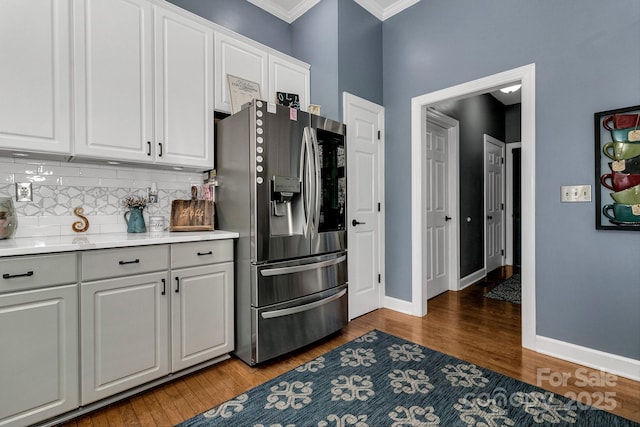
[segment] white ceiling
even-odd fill
[[[286,22],[291,23],[301,16],[318,3],[321,0],[246,0],[261,8]],[[353,0],[380,20],[382,21],[396,14],[421,0]]]

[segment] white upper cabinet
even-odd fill
[[[299,95],[300,109],[307,112],[310,99],[310,72],[309,67],[303,65],[297,61],[285,59],[279,56],[269,54],[269,100],[276,100],[277,92],[281,92]]]
[[[214,64],[213,29],[166,9],[154,5],[155,25],[155,60],[156,106],[155,110],[156,124],[156,153],[158,162],[209,169],[213,168],[214,110]]]
[[[145,0],[76,0],[74,4],[74,30],[76,35],[74,56],[75,70],[75,114],[76,132],[75,155],[109,159],[139,161],[152,161],[153,127],[153,73],[151,4]]]
[[[182,166],[209,170],[213,165],[213,29],[172,11],[155,5],[146,0],[76,0],[74,4],[75,53],[75,99],[76,131],[75,154],[84,157]]]
[[[0,9],[0,149],[69,154],[71,149],[70,59],[69,0],[38,1],[2,0]]]
[[[232,110],[228,84],[227,75],[235,76],[260,84],[261,94],[261,99],[267,99],[268,93],[268,53],[265,51],[225,34],[217,32],[215,37],[216,99],[215,104],[216,110],[230,113]]]

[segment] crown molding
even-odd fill
[[[353,0],[358,4],[381,21],[383,21],[389,18],[411,6],[419,2],[421,0],[401,0],[395,1],[387,7],[383,7],[375,0]]]
[[[280,6],[276,2],[269,0],[247,0],[251,3],[258,7],[259,7],[277,17],[290,24],[309,10],[321,0],[305,0],[298,2],[294,8],[286,9]]]

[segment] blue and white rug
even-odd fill
[[[640,425],[609,413],[591,408],[533,386],[379,331],[372,331],[305,364],[181,424],[180,427],[224,426],[283,427],[306,426],[353,426],[357,427],[378,426],[470,426],[487,427],[508,426],[576,426],[607,427]]]

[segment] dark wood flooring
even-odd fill
[[[310,347],[269,363],[253,368],[234,358],[92,413],[70,422],[66,426],[171,426],[185,420],[324,353],[373,329],[378,329],[492,370],[560,394],[571,393],[584,396],[595,406],[603,407],[609,403],[597,398],[601,394],[610,393],[616,406],[611,412],[640,423],[640,383],[620,377],[616,378],[613,385],[582,387],[573,374],[566,384],[554,387],[547,381],[537,384],[538,369],[547,369],[553,373],[575,373],[581,366],[521,348],[520,305],[482,297],[485,293],[505,278],[510,277],[515,269],[505,266],[489,274],[487,278],[459,292],[447,292],[429,301],[427,317],[419,318],[384,309],[380,309],[355,319],[341,332]],[[597,377],[601,372],[588,369],[584,374]]]

